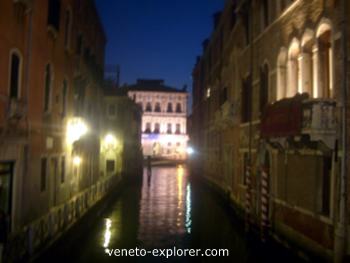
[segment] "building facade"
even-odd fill
[[[209,38],[203,42],[203,53],[198,59],[193,71],[193,104],[191,141],[198,152],[193,167],[209,181],[227,195],[239,214],[243,217],[248,225],[259,229],[262,240],[271,237],[287,242],[318,256],[337,261],[350,254],[349,240],[349,204],[344,190],[349,183],[346,165],[348,161],[347,142],[348,138],[343,128],[350,126],[345,114],[348,103],[345,91],[349,91],[347,63],[348,42],[347,37],[349,28],[344,27],[345,12],[350,11],[346,1],[323,0],[267,1],[242,1],[227,1],[223,11],[214,15],[214,30]]]
[[[142,139],[143,155],[148,156],[161,157],[173,159],[185,159],[187,155],[186,151],[188,139],[187,130],[187,103],[188,95],[185,89],[179,90],[164,85],[164,80],[145,80],[139,79],[135,85],[128,86],[128,96],[134,100],[142,109],[143,113],[142,120]]]
[[[102,113],[104,53],[106,38],[93,1],[54,0],[22,1],[5,0],[0,2],[0,164],[0,208],[6,215],[9,220],[10,230],[6,254],[10,261],[32,253],[70,226],[94,204],[103,197],[109,188],[116,180],[113,174],[106,174],[100,164],[100,138],[101,130],[100,117]]]
[[[101,130],[101,142],[102,140],[101,150],[100,167],[104,168],[105,174],[115,174],[126,177],[135,176],[140,176],[142,173],[142,157],[141,134],[141,126],[142,112],[139,106],[129,98],[125,89],[107,87],[104,91],[104,101],[103,105],[104,118],[102,119]]]

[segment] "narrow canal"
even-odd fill
[[[129,185],[123,188],[119,196],[99,215],[95,223],[84,228],[79,235],[74,235],[63,238],[38,260],[42,262],[100,262],[299,262],[298,259],[277,245],[263,245],[246,236],[242,225],[234,216],[220,198],[206,187],[190,178],[188,170],[185,166],[172,167],[153,167],[151,177],[144,171],[142,185]],[[114,255],[116,249],[136,249],[134,248],[150,250],[156,248],[161,255],[161,249],[196,249],[201,251],[197,257],[183,256],[171,257],[167,259],[163,256],[156,257],[149,254],[145,257],[118,257]],[[229,256],[206,257],[201,255],[207,249],[215,249],[209,253],[229,253]]]

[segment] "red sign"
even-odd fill
[[[301,134],[302,120],[302,102],[305,98],[299,95],[292,98],[284,99],[270,105],[268,105],[264,113],[261,124],[261,137],[265,138],[278,137],[296,136]]]

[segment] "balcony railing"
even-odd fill
[[[268,106],[262,119],[261,126],[261,134],[263,138],[274,139],[281,139],[289,137],[295,137],[304,135],[308,135],[311,141],[321,141],[326,144],[330,149],[334,148],[335,137],[336,133],[336,117],[335,115],[336,105],[335,101],[328,99],[310,99],[304,96],[298,95],[294,97],[281,100]]]
[[[302,134],[306,134],[309,135],[312,141],[323,141],[328,147],[333,148],[334,146],[336,130],[336,115],[335,117],[336,104],[334,101],[326,99],[321,100],[307,100],[303,102],[303,113]]]

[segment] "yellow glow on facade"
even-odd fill
[[[73,143],[78,140],[84,135],[88,132],[88,128],[85,122],[80,118],[74,118],[70,120],[67,125],[67,129],[66,134],[68,143],[72,144]]]
[[[73,162],[74,166],[79,166],[80,165],[82,161],[81,157],[78,156],[74,156],[73,158]]]
[[[104,142],[108,145],[116,146],[117,145],[117,141],[116,137],[111,134],[107,134],[104,139]]]

